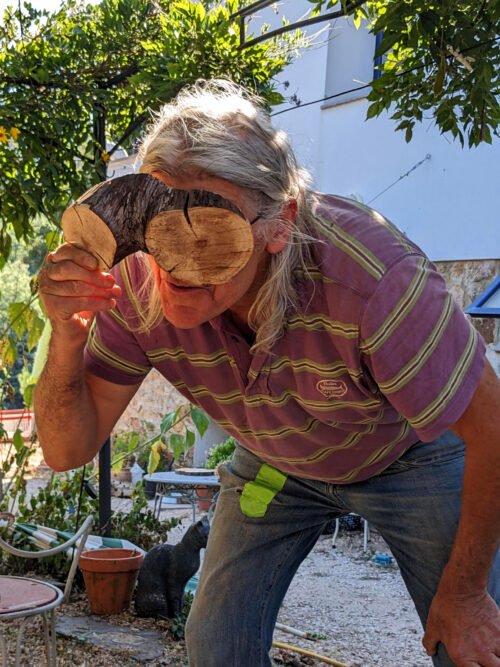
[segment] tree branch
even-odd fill
[[[106,81],[99,82],[99,88],[105,90],[111,88],[120,84],[124,82],[131,76],[139,72],[140,69],[137,63],[132,63],[131,65],[115,76]]]
[[[116,151],[133,133],[136,130],[147,120],[149,114],[145,112],[134,121],[130,124],[127,129],[124,133],[108,153],[109,156],[112,156]]]

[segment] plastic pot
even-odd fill
[[[134,588],[143,558],[142,552],[135,550],[119,548],[109,548],[87,551],[83,552],[80,559],[79,566],[83,574],[92,613],[102,615],[117,614],[129,608]]]

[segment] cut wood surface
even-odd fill
[[[201,468],[189,468],[183,467],[181,468],[177,468],[174,472],[178,474],[184,475],[199,476],[212,476],[216,473],[213,469]]]
[[[249,223],[233,203],[213,193],[197,190],[188,191],[170,188],[152,176],[144,174],[132,174],[100,183],[85,193],[63,214],[62,225],[65,238],[68,242],[85,249],[97,258],[100,270],[108,270],[128,255],[141,250],[152,255],[157,263],[177,280],[195,285],[225,283],[246,265],[253,251],[253,237]]]

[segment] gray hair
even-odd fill
[[[183,89],[172,102],[165,105],[142,143],[139,154],[142,161],[141,171],[145,173],[160,171],[176,177],[200,173],[226,180],[254,192],[260,205],[259,212],[264,221],[265,237],[270,238],[280,223],[284,207],[292,197],[297,203],[297,214],[287,246],[279,253],[271,255],[267,278],[260,290],[250,312],[249,324],[256,333],[256,339],[251,352],[268,351],[283,331],[287,314],[298,307],[298,296],[294,287],[294,273],[298,268],[307,271],[306,266],[310,258],[310,243],[314,240],[312,207],[313,193],[309,190],[310,177],[308,172],[298,166],[285,132],[274,127],[261,99],[231,81],[219,80],[199,81],[191,87]],[[158,290],[152,289],[146,320],[142,324],[144,330],[149,330],[162,314]]]

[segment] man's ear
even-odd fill
[[[272,236],[268,241],[266,247],[267,251],[271,254],[276,254],[282,251],[286,246],[289,240],[291,228],[296,218],[297,212],[297,203],[294,198],[290,198],[283,206],[280,219]]]

